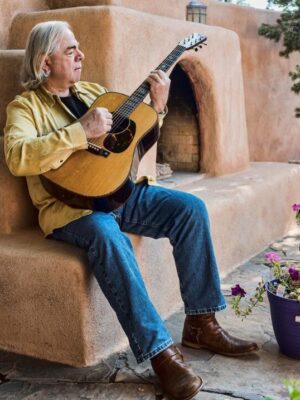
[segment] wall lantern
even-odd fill
[[[188,21],[202,23],[206,24],[207,7],[206,5],[201,3],[197,0],[193,0],[191,1],[190,1],[186,8],[186,20]]]

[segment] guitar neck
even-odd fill
[[[116,113],[124,118],[128,118],[134,110],[145,98],[149,94],[150,87],[149,83],[145,80],[133,93],[115,112]],[[169,69],[177,60],[186,49],[185,46],[177,45],[169,55],[157,66],[156,70],[161,70],[167,72]]]

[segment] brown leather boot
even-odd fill
[[[239,339],[231,336],[226,331],[222,329],[215,318],[215,314],[204,314],[202,315],[198,315],[186,316],[182,338],[182,345],[188,347],[198,349],[204,348],[216,353],[227,356],[237,356],[246,355],[259,349],[256,343]]]
[[[152,368],[159,378],[164,391],[175,400],[190,400],[200,391],[203,384],[202,379],[193,372],[191,368],[184,364],[183,357],[177,346],[172,345],[151,359]]]

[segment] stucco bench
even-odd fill
[[[0,215],[1,219],[0,230],[0,348],[10,351],[77,366],[91,365],[103,358],[127,345],[127,341],[112,310],[103,295],[95,279],[89,272],[85,253],[78,248],[53,240],[45,239],[37,224],[37,215],[28,197],[25,179],[13,177],[8,170],[1,150],[0,167]],[[131,236],[149,291],[161,313],[166,316],[180,303],[175,270],[163,256],[170,257],[171,248],[166,241],[157,241]],[[162,267],[167,277],[166,281],[159,279]],[[3,148],[3,138],[0,138],[1,149]],[[159,295],[164,291],[164,296]]]
[[[25,179],[13,177],[7,169],[3,154],[3,138],[0,136],[0,348],[10,351],[78,366],[90,365],[127,345],[127,341],[114,314],[95,280],[88,270],[86,257],[83,251],[67,244],[45,239],[38,226],[37,213],[31,203],[28,193]],[[157,242],[147,238],[142,239],[136,236],[130,236],[134,246],[150,295],[163,316],[169,315],[180,303],[175,267],[172,263],[171,248],[167,240]],[[5,109],[8,102],[21,90],[19,82],[19,73],[25,50],[0,50],[0,65],[4,75],[0,99],[0,133],[5,123]],[[141,173],[152,173],[155,168],[155,148],[147,154],[141,166]],[[159,279],[163,268],[166,280]]]
[[[37,226],[36,213],[28,198],[25,180],[11,176],[6,166],[2,155],[0,155],[0,340],[0,348],[37,357],[78,366],[91,365],[128,344],[110,307],[100,290],[96,281],[88,271],[85,254],[81,250],[63,243],[45,239]],[[235,265],[257,253],[265,246],[288,231],[294,218],[289,206],[299,199],[300,166],[281,163],[254,163],[248,171],[226,177],[201,179],[184,185],[183,189],[202,197],[207,204],[212,224],[212,230],[221,276],[232,270]],[[181,305],[177,277],[169,242],[165,239],[155,240],[130,235],[151,299],[163,317],[167,317]],[[253,221],[255,221],[255,235],[253,235]],[[1,148],[3,141],[0,137]]]

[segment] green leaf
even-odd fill
[[[291,379],[290,380],[286,380],[284,383],[287,389],[290,396],[290,400],[300,400],[300,392],[299,388],[300,382],[299,380],[295,380]]]

